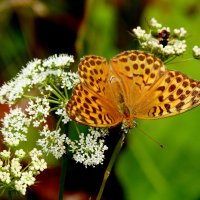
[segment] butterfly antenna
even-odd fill
[[[151,140],[160,146],[160,148],[163,148],[165,146],[162,144],[154,138],[152,137],[143,130],[137,126],[137,127],[140,131],[140,132],[146,136]]]

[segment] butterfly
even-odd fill
[[[131,128],[135,119],[158,119],[166,117],[173,116],[191,109],[199,105],[200,103],[200,82],[192,79],[180,72],[166,69],[162,61],[152,54],[134,50],[130,50],[121,53],[112,58],[108,63],[105,58],[92,55],[83,57],[78,67],[78,71],[80,78],[80,83],[76,85],[72,93],[72,95],[66,106],[66,112],[71,119],[86,125],[96,127],[110,127],[115,126],[121,123],[125,123],[126,127]]]

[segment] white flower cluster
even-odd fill
[[[169,57],[182,55],[186,50],[187,47],[185,39],[187,33],[185,29],[182,27],[179,29],[174,29],[171,33],[169,27],[164,27],[159,23],[158,23],[156,19],[152,18],[150,21],[149,25],[150,29],[148,33],[140,27],[138,26],[139,27],[133,29],[134,36],[137,38],[142,49],[147,51],[152,52],[160,58],[165,60],[169,58]]]
[[[66,104],[68,100],[68,90],[78,83],[79,79],[77,73],[70,72],[67,68],[74,61],[72,56],[63,54],[58,56],[52,56],[45,60],[35,59],[31,62],[28,63],[14,79],[0,87],[0,103],[5,103],[9,105],[10,110],[1,121],[2,125],[0,129],[2,136],[2,140],[9,150],[0,151],[0,186],[7,184],[5,188],[18,191],[24,195],[26,191],[27,187],[35,183],[36,177],[34,177],[47,167],[47,164],[43,158],[45,153],[49,154],[50,153],[57,159],[61,157],[66,151],[66,135],[60,131],[59,125],[65,124],[70,120],[66,113]],[[38,139],[35,144],[41,146],[41,150],[33,149],[29,154],[30,158],[27,162],[28,155],[21,149],[17,150],[11,147],[17,147],[20,143],[28,140],[27,134],[28,134],[30,127],[39,129],[43,128],[38,136]],[[57,129],[50,131],[47,125],[47,117],[53,112],[61,117],[57,122]],[[23,160],[26,158],[27,166],[22,165]],[[29,101],[21,101],[22,98],[27,98]],[[21,105],[23,109],[19,107]],[[18,105],[18,100],[20,100]]]
[[[40,136],[44,137],[43,138],[38,140],[38,145],[42,147],[42,150],[48,154],[49,153],[51,153],[57,159],[62,157],[62,155],[66,153],[65,146],[65,142],[66,136],[65,134],[61,134],[61,130],[59,129],[52,131],[50,131],[47,125],[45,125],[40,133]]]
[[[200,59],[200,48],[196,45],[195,45],[192,50],[193,52],[193,57],[196,59]]]
[[[65,87],[69,90],[73,88],[73,87],[79,83],[79,77],[78,73],[70,72],[63,72],[61,76],[62,76],[62,81],[61,88],[64,88]]]
[[[39,127],[41,124],[46,122],[46,119],[50,112],[50,107],[48,99],[46,97],[40,98],[38,97],[34,100],[30,100],[28,103],[28,107],[26,109],[27,112],[31,121],[32,121],[34,127]]]
[[[43,66],[46,67],[53,67],[51,68],[57,67],[55,68],[62,66],[68,66],[75,61],[74,60],[74,59],[72,55],[61,54],[59,55],[55,55],[51,56],[43,61]]]
[[[71,120],[68,116],[66,112],[66,104],[68,103],[64,102],[63,104],[61,103],[60,107],[56,109],[58,110],[55,111],[55,114],[61,117],[62,117],[62,121],[65,125],[66,124]]]
[[[11,152],[9,151],[4,150],[4,151],[0,153],[0,180],[1,186],[10,184],[9,185],[11,186],[12,190],[14,189],[19,192],[23,195],[25,195],[28,186],[30,186],[34,184],[36,179],[35,178],[36,175],[40,174],[40,172],[47,168],[47,164],[45,160],[42,158],[42,154],[40,150],[34,149],[30,151],[29,155],[31,160],[29,164],[30,165],[25,166],[21,163],[22,159],[26,156],[26,153],[21,149],[20,149],[15,152],[15,155],[11,155]]]
[[[106,129],[100,129],[90,128],[89,131],[86,136],[82,132],[79,136],[79,140],[72,141],[69,137],[66,138],[66,142],[68,145],[70,149],[68,150],[71,151],[73,154],[73,159],[77,162],[83,163],[86,167],[88,166],[92,166],[94,167],[95,165],[102,164],[104,159],[104,152],[109,148],[103,143],[105,142],[103,138],[108,132],[108,130]]]
[[[18,145],[20,141],[25,141],[27,140],[26,135],[27,132],[31,121],[21,109],[21,108],[10,109],[10,113],[6,113],[4,118],[2,119],[2,123],[1,134],[2,132],[4,142],[9,146],[16,146]]]
[[[0,103],[4,103],[13,104],[15,103],[17,99],[22,98],[24,94],[34,87],[43,87],[44,91],[48,82],[55,82],[61,86],[63,75],[64,69],[74,62],[74,61],[73,57],[65,54],[62,54],[58,56],[56,55],[52,56],[47,59],[43,61],[39,59],[36,59],[26,65],[16,77],[16,78],[5,84],[0,88]],[[69,86],[71,81],[75,83],[77,80],[76,75],[74,75],[74,80],[71,73],[68,84]]]

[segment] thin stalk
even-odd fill
[[[64,90],[65,96],[67,100],[69,99],[68,92],[66,87],[65,85]]]
[[[12,192],[13,191],[10,191],[8,192],[9,200],[12,200],[13,199]]]
[[[64,194],[65,179],[66,177],[67,161],[67,156],[63,156],[61,162],[61,168],[60,183],[59,194],[59,198],[57,199],[61,200],[65,199],[63,198]]]
[[[111,158],[107,167],[105,171],[102,183],[96,199],[97,200],[101,200],[106,183],[109,177],[113,166],[122,147],[123,146],[126,135],[124,132],[121,135],[121,136],[117,144],[116,145],[111,157]]]

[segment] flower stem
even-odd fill
[[[61,168],[60,183],[60,187],[59,196],[59,200],[63,200],[64,192],[65,179],[66,175],[67,161],[67,159],[65,155],[62,159],[61,164]]]
[[[124,143],[124,142],[126,135],[123,131],[121,135],[121,136],[117,144],[116,145],[111,157],[111,158],[107,167],[105,171],[102,183],[96,199],[97,200],[101,200],[102,195],[107,181],[109,177],[111,171],[114,164],[121,149]]]

